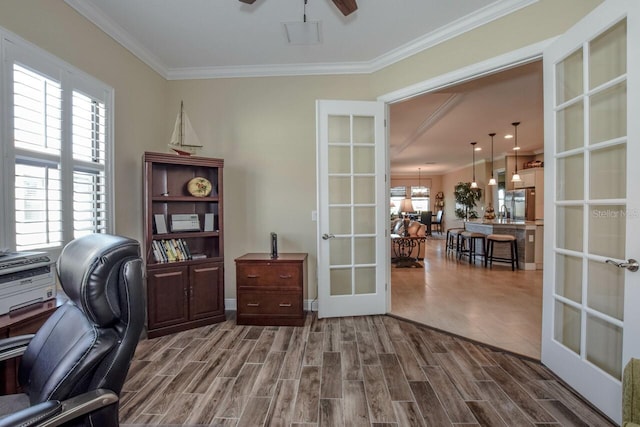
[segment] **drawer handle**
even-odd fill
[[[247,275],[247,278],[252,278],[250,279],[258,278],[259,276],[254,274],[251,274]]]
[[[289,275],[280,275],[280,278],[283,279],[288,279],[292,278],[292,275],[288,274]]]
[[[260,304],[258,303],[247,303],[247,306],[250,307],[259,307]]]
[[[290,303],[280,303],[279,306],[282,307],[290,307],[293,305]]]

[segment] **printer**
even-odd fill
[[[45,252],[0,252],[0,316],[9,312],[36,303],[42,302],[56,297],[56,284],[54,263]]]

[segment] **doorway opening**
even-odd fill
[[[446,250],[444,239],[446,228],[464,227],[464,221],[456,216],[453,189],[458,182],[471,182],[472,171],[484,193],[477,210],[481,218],[490,203],[498,214],[504,202],[504,192],[514,186],[508,179],[515,165],[513,157],[513,139],[505,139],[506,135],[513,133],[512,121],[523,123],[518,130],[519,159],[543,159],[543,121],[542,68],[541,59],[532,61],[475,78],[470,77],[421,94],[390,103],[390,187],[418,185],[418,179],[429,187],[431,194],[443,193],[444,228],[442,233],[432,233],[425,244],[423,268],[390,268],[391,298],[390,313],[465,337],[540,360],[542,313],[542,270],[520,270],[513,273],[509,265],[496,265],[491,269],[486,269],[480,259],[473,264]],[[472,154],[469,150],[469,142],[476,142],[483,149],[475,155],[476,163],[472,164]],[[496,133],[492,163],[489,133]],[[498,186],[491,187],[486,184],[491,176],[497,176]],[[518,163],[518,171],[524,166]]]

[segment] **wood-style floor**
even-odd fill
[[[423,268],[391,268],[392,314],[484,343],[540,360],[540,350],[542,314],[542,270],[531,271],[519,270],[512,272],[509,263],[495,263],[491,269],[485,269],[480,257],[475,264],[469,264],[467,259],[457,260],[454,254],[446,254],[444,240],[427,240]]]
[[[144,425],[283,426],[289,427],[316,426],[345,427],[356,426],[608,426],[612,425],[562,385],[543,367],[537,363],[439,332],[427,327],[388,316],[366,316],[318,320],[314,313],[308,313],[304,327],[257,327],[236,325],[233,314],[223,323],[140,342],[122,393],[120,414],[123,426]]]

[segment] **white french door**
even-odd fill
[[[640,357],[640,272],[633,271],[634,259],[640,260],[640,169],[636,163],[640,158],[640,50],[637,42],[640,38],[640,2],[636,0],[607,0],[555,41],[544,51],[545,111],[545,182],[550,190],[545,192],[545,262],[543,304],[542,362],[616,422],[621,423],[621,372],[630,357]]]
[[[319,100],[316,105],[317,121],[318,250],[318,317],[331,317],[386,313],[386,284],[388,272],[388,251],[385,233],[387,218],[385,208],[388,204],[386,182],[386,157],[385,106],[382,102],[337,101]]]

